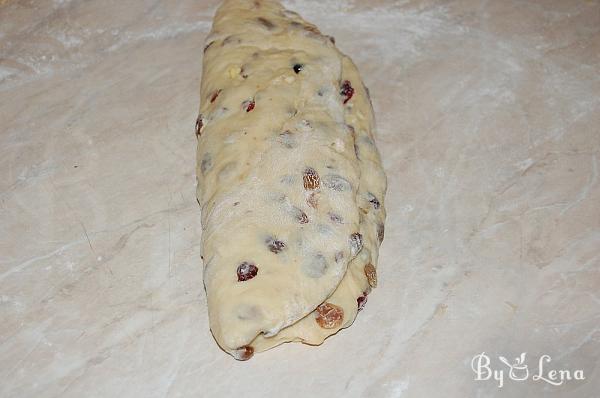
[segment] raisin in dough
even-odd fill
[[[202,251],[205,264],[204,276],[211,330],[220,347],[238,359],[247,359],[256,351],[262,351],[287,341],[300,341],[319,345],[326,337],[351,324],[376,280],[375,271],[378,248],[383,236],[385,177],[373,139],[374,119],[368,95],[352,62],[335,48],[332,40],[275,1],[226,1],[217,12],[205,49],[201,90],[201,106],[196,128],[198,139],[198,199],[202,209]]]

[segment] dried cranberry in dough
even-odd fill
[[[248,112],[252,111],[255,107],[255,102],[252,98],[252,100],[247,100],[242,103],[242,108],[247,112]]]
[[[258,267],[255,265],[251,263],[247,262],[244,262],[239,265],[237,269],[237,273],[238,281],[245,281],[249,280],[253,278],[257,275],[258,271]]]
[[[329,303],[323,303],[317,307],[316,312],[316,321],[321,328],[327,329],[331,329],[339,327],[343,323],[344,312],[342,308],[336,305]]]
[[[344,103],[345,104],[351,99],[354,94],[354,89],[351,85],[351,84],[349,80],[345,80],[342,84],[341,86],[340,93],[344,98],[343,104]]]
[[[363,294],[357,298],[357,305],[358,311],[362,310],[367,301],[368,292],[363,292]]]

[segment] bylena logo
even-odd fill
[[[484,352],[474,356],[471,362],[471,367],[474,373],[476,381],[481,381],[493,379],[498,383],[498,387],[502,388],[505,383],[505,378],[518,382],[528,380],[530,376],[528,365],[526,363],[526,353],[524,352],[511,363],[503,356],[498,356],[498,361],[502,364],[501,368],[494,368],[490,357]],[[583,370],[565,370],[549,369],[549,364],[552,360],[549,355],[545,354],[539,357],[537,372],[532,375],[530,380],[544,382],[556,386],[572,380],[585,380]]]

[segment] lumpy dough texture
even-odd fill
[[[202,209],[202,252],[204,260],[204,281],[207,297],[211,331],[220,346],[237,359],[249,359],[253,354],[292,340],[319,345],[330,335],[351,324],[374,284],[378,251],[383,232],[386,179],[373,138],[374,118],[369,96],[352,61],[336,49],[332,39],[275,1],[226,0],[217,11],[204,51],[200,114],[196,123],[198,199]]]

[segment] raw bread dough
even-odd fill
[[[375,269],[379,244],[383,238],[385,178],[373,139],[374,119],[368,94],[353,63],[336,49],[332,39],[275,1],[226,0],[217,12],[205,49],[201,93],[201,106],[196,128],[198,139],[198,199],[202,209],[204,276],[211,330],[218,344],[237,359],[248,359],[252,354],[288,341],[321,344],[326,337],[351,324],[375,281]]]

